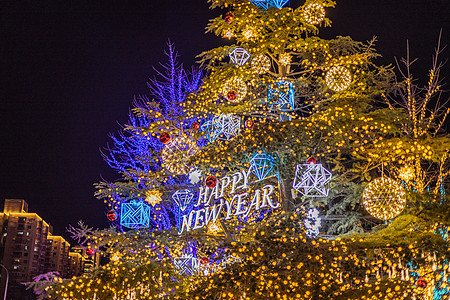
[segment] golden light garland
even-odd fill
[[[323,6],[317,3],[313,3],[304,8],[303,13],[303,18],[304,16],[306,22],[312,25],[314,25],[318,24],[324,20],[325,14],[325,10]]]
[[[393,218],[400,214],[403,209],[404,209],[406,201],[406,195],[403,186],[393,179],[385,177],[380,177],[370,182],[365,189],[362,196],[365,209],[373,216],[382,220],[388,220]]]
[[[271,62],[269,58],[265,55],[259,55],[253,58],[252,57],[251,66],[253,71],[257,74],[263,74],[267,73],[270,69],[271,65]]]
[[[170,143],[166,145],[164,149],[162,150],[161,155],[163,162],[163,166],[172,173],[181,175],[182,174],[186,174],[188,170],[188,167],[186,163],[190,157],[198,152],[199,148],[195,141],[192,140],[186,136],[178,136],[173,139]]]
[[[147,191],[146,192],[146,197],[145,201],[154,206],[162,201],[162,197],[161,199],[162,194],[160,191],[156,190],[149,190]]]
[[[340,66],[333,66],[327,73],[325,79],[327,86],[332,90],[336,92],[339,92],[344,90],[349,87],[350,83],[351,85],[352,77],[350,72],[347,68]]]
[[[233,102],[239,102],[243,100],[247,94],[247,86],[244,81],[240,78],[232,78],[228,80],[227,80],[223,87],[223,94],[225,98]],[[231,97],[230,94],[235,94]]]

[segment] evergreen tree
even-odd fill
[[[176,63],[174,51],[169,45],[169,64],[161,81],[153,81],[150,86],[156,100],[137,101],[124,132],[115,137],[105,156],[107,162],[123,176],[122,181],[99,183],[97,196],[109,204],[117,230],[93,231],[87,228],[72,231],[86,246],[110,255],[111,263],[79,278],[35,283],[30,285],[50,299],[343,299],[438,299],[447,292],[449,206],[445,193],[445,181],[449,174],[448,152],[450,140],[442,126],[449,111],[441,101],[442,85],[439,79],[439,45],[426,87],[418,87],[411,74],[411,61],[407,56],[402,80],[395,80],[393,68],[375,66],[374,40],[364,44],[344,36],[328,40],[318,37],[320,27],[332,24],[325,16],[325,9],[335,6],[334,1],[308,1],[298,8],[284,7],[288,0],[213,0],[211,6],[229,10],[226,14],[211,21],[206,30],[231,40],[233,44],[203,52],[199,58],[208,75],[202,79],[199,71],[186,72]]]

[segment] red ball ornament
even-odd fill
[[[91,256],[93,255],[95,251],[91,248],[87,248],[86,251],[86,255]]]
[[[210,262],[208,257],[203,257],[200,261],[200,263],[204,265],[209,264],[209,262]]]
[[[208,188],[214,188],[217,184],[217,180],[215,176],[214,176],[211,175],[206,178],[205,183]]]
[[[169,133],[165,132],[160,135],[159,139],[161,143],[166,144],[170,142],[171,141],[171,137]]]
[[[245,126],[250,129],[254,127],[254,123],[255,124],[253,120],[249,119],[245,121]]]
[[[232,90],[231,90],[227,92],[227,98],[231,101],[232,101],[236,100],[237,96],[237,95],[236,91]]]
[[[307,160],[307,164],[311,164],[309,163],[315,164],[317,161],[318,160],[314,157],[309,157]]]
[[[117,213],[113,210],[111,210],[107,212],[107,216],[108,220],[113,221],[115,221],[117,217],[116,214]]]
[[[200,124],[198,122],[194,122],[192,125],[192,129],[199,130],[200,128]]]
[[[234,14],[231,12],[227,12],[225,15],[224,20],[228,23],[232,22],[234,18]]]
[[[426,279],[422,278],[418,278],[417,282],[416,282],[418,287],[422,288],[426,288],[427,287],[427,283]]]

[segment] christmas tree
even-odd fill
[[[178,62],[173,47],[169,44],[167,68],[150,85],[153,98],[137,99],[124,132],[112,137],[113,145],[105,151],[105,161],[122,175],[121,181],[97,183],[97,196],[108,204],[107,217],[115,227],[97,232],[85,226],[71,230],[84,247],[110,255],[110,263],[78,278],[38,282],[30,285],[44,297],[51,299],[422,299],[441,299],[447,292],[449,206],[445,193],[445,181],[449,174],[450,138],[442,127],[449,111],[441,102],[439,46],[425,87],[418,87],[412,77],[409,57],[402,61],[404,78],[397,80],[391,67],[375,66],[374,40],[364,44],[345,36],[327,40],[318,37],[320,27],[332,24],[326,17],[326,9],[335,6],[334,1],[307,1],[301,7],[290,8],[287,0],[213,0],[211,6],[226,9],[226,14],[210,21],[207,30],[230,40],[230,45],[209,50],[198,56],[205,72],[194,69],[188,73]]]

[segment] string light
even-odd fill
[[[243,80],[242,78],[238,78],[234,77],[227,80],[223,87],[223,96],[232,102],[239,102],[243,100],[247,94],[247,86]]]
[[[251,63],[252,70],[257,74],[263,74],[267,73],[270,69],[271,65],[271,62],[269,58],[265,55],[259,55],[257,56],[252,58]]]

